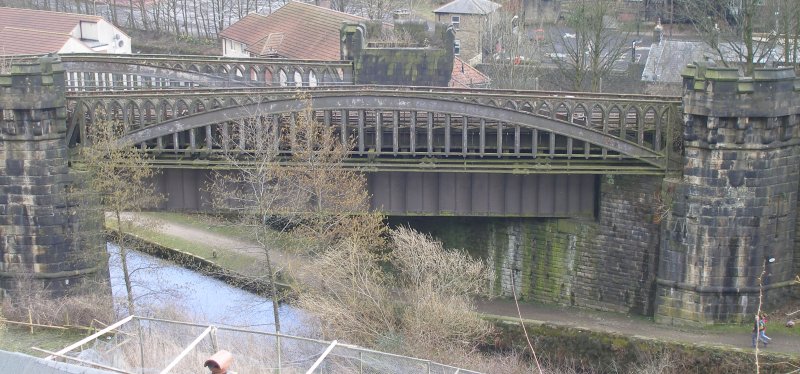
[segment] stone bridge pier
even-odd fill
[[[671,213],[662,225],[656,296],[656,321],[669,324],[683,324],[748,321],[758,309],[760,295],[765,307],[781,302],[790,291],[797,271],[797,228],[798,188],[800,165],[798,138],[800,103],[797,80],[792,68],[757,70],[752,78],[740,78],[736,69],[716,68],[690,65],[684,73],[684,159],[683,174],[680,180],[665,180],[661,203],[671,204]]]
[[[75,234],[79,231],[78,216],[70,214],[66,196],[70,183],[67,143],[65,139],[66,121],[64,73],[56,59],[46,57],[39,60],[15,63],[9,72],[0,73],[0,297],[15,290],[20,286],[42,288],[52,294],[59,295],[82,283],[88,275],[107,274],[107,270],[95,263],[98,256],[92,256],[95,260],[89,261],[86,256],[80,256],[80,241]]]

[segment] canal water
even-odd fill
[[[274,331],[272,304],[270,300],[229,285],[216,279],[178,266],[162,259],[129,249],[127,255],[129,271],[138,314],[161,318],[172,319],[171,311],[177,311],[195,322],[231,326],[264,331]],[[119,315],[127,314],[125,307],[126,291],[120,259],[120,251],[118,246],[109,242],[107,248],[110,256],[109,265],[113,297],[117,300]],[[282,333],[302,333],[301,324],[302,314],[298,309],[283,303],[279,308]]]

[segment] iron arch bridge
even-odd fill
[[[341,85],[353,85],[353,69],[351,61],[286,60],[282,59],[240,58],[209,56],[147,55],[65,54],[59,56],[63,67],[68,91],[103,91],[142,90],[172,88],[217,87],[309,87]]]
[[[124,141],[156,155],[159,163],[166,166],[212,168],[225,166],[219,155],[223,148],[246,148],[248,140],[227,136],[237,133],[236,128],[242,120],[258,116],[287,127],[309,101],[317,121],[334,127],[342,139],[355,139],[347,164],[373,171],[416,171],[533,174],[662,174],[675,165],[670,161],[676,153],[674,143],[680,137],[679,98],[625,95],[580,94],[545,92],[372,86],[304,87],[302,91],[310,101],[298,100],[298,89],[281,87],[222,89],[99,91],[71,91],[67,93],[68,130],[67,135],[70,146],[82,145],[91,127],[108,123],[120,123],[125,129]]]

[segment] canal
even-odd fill
[[[193,322],[214,324],[266,331],[274,331],[272,304],[270,300],[229,285],[216,279],[176,265],[168,261],[133,250],[126,251],[137,313],[163,318],[167,315],[178,315]],[[109,242],[107,248],[110,256],[109,269],[113,294],[118,315],[124,316],[128,313],[125,309],[126,292],[120,259],[120,251],[118,246]],[[298,309],[284,303],[279,308],[282,332],[287,333],[301,333],[302,314]]]

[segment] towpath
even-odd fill
[[[714,346],[751,351],[751,333],[748,325],[725,332],[660,325],[647,318],[616,313],[595,311],[522,302],[518,312],[513,300],[496,298],[489,300],[478,300],[477,305],[480,312],[491,315],[516,318],[521,314],[522,318],[533,323],[571,327],[589,330],[602,331],[659,340]],[[155,220],[157,230],[165,234],[216,247],[221,250],[236,251],[250,254],[258,252],[257,245],[238,238],[214,233],[192,225],[178,223],[148,215],[147,219]],[[783,326],[787,316],[773,316],[768,332],[774,343],[761,350],[790,354],[800,357],[800,337]],[[299,259],[288,254],[274,253],[273,257],[278,267],[289,268],[297,273],[302,267]],[[129,214],[126,219],[138,219],[135,215]],[[795,329],[800,328],[800,324]]]

